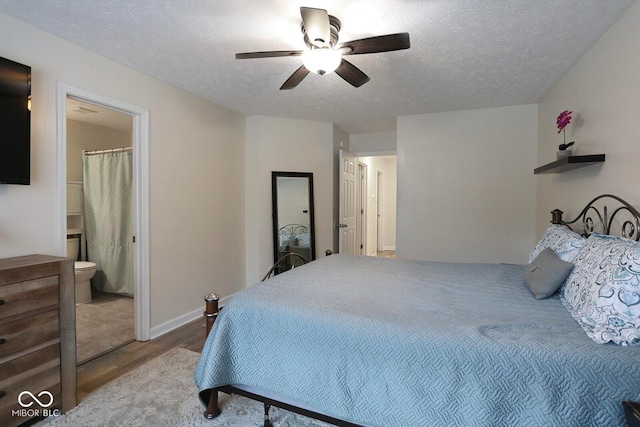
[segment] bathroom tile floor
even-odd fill
[[[134,341],[134,306],[132,297],[97,292],[92,290],[93,299],[90,303],[76,304],[76,328],[77,364],[80,365]]]

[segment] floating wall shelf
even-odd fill
[[[534,169],[534,174],[549,174],[560,173],[597,163],[601,163],[605,161],[605,154],[597,154],[593,155],[568,156]]]

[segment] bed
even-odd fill
[[[308,226],[300,224],[288,224],[281,227],[278,231],[278,254],[277,259],[271,271],[276,274],[289,270],[293,267],[297,267],[306,263],[312,260],[311,251],[311,236]]]
[[[278,251],[278,259],[284,258],[286,261],[276,269],[276,273],[288,270],[292,267],[297,267],[304,264],[312,259],[311,254],[310,236],[309,227],[301,224],[288,224],[279,228],[278,239],[279,244]],[[291,253],[298,255],[294,257],[285,257]]]
[[[629,287],[638,285],[640,253],[637,242],[627,238],[607,238],[613,225],[619,225],[622,233],[637,240],[640,213],[618,197],[605,195],[592,200],[574,221],[563,222],[560,211],[553,211],[554,223],[533,250],[529,265],[439,263],[340,255],[332,255],[299,267],[235,294],[218,314],[217,307],[207,307],[213,324],[194,375],[208,417],[218,414],[218,392],[241,394],[265,402],[265,412],[270,404],[289,409],[338,425],[387,426],[625,426],[623,401],[640,401],[640,327],[621,328],[622,344],[596,342],[611,337],[589,322],[596,316],[579,314],[594,307],[579,305],[589,291],[587,268],[593,264],[594,246],[623,245],[626,263]],[[546,268],[541,260],[553,249],[556,263],[573,264],[559,291],[539,298],[530,276]],[[578,224],[584,237],[572,232],[572,242],[554,240],[552,234],[566,234],[571,230],[565,224]],[[602,201],[621,203],[611,214],[594,206]],[[627,309],[633,323],[636,311],[632,304]],[[620,220],[622,213],[632,218]],[[561,259],[573,257],[574,263]]]

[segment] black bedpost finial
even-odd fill
[[[273,425],[270,420],[269,413],[271,405],[266,403],[264,403],[264,422],[263,427],[273,427]]]
[[[206,333],[205,337],[208,336],[211,329],[219,313],[219,309],[218,305],[220,297],[214,293],[210,293],[204,297],[205,303],[205,310],[203,314],[206,319]]]
[[[556,210],[551,211],[552,217],[551,223],[556,224],[563,224],[562,215],[563,213],[564,212],[558,209],[554,209]]]

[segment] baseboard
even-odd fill
[[[192,311],[184,314],[173,319],[169,320],[151,328],[150,331],[150,339],[152,340],[161,336],[173,330],[197,319],[203,317],[203,314],[205,305],[203,300],[201,308]],[[219,304],[221,308],[224,304],[232,295],[220,299]]]
[[[383,246],[383,251],[394,251],[396,250],[396,246]]]

